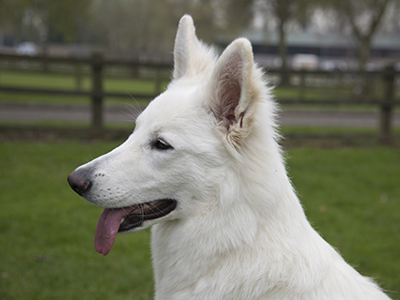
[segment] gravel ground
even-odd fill
[[[283,110],[279,116],[281,125],[302,126],[346,127],[369,128],[376,128],[379,123],[379,113],[371,111],[323,111]],[[0,105],[0,121],[19,121],[23,122],[52,121],[83,122],[90,121],[90,107],[86,106],[72,105],[50,105],[32,104],[32,105],[4,103]],[[133,121],[140,110],[128,107],[120,106],[106,106],[104,118],[106,122],[117,123],[128,123]],[[393,113],[393,127],[400,127],[400,112]]]

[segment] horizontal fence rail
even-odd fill
[[[74,57],[32,56],[25,56],[6,54],[0,54],[0,76],[3,69],[19,69],[23,71],[26,69],[17,66],[27,62],[32,65],[29,70],[40,72],[69,72],[76,78],[76,89],[61,89],[6,86],[0,82],[0,91],[10,93],[50,95],[59,95],[75,97],[87,97],[91,99],[91,129],[94,134],[100,135],[104,131],[103,112],[103,106],[104,98],[127,98],[152,99],[162,92],[162,83],[169,79],[173,66],[169,63],[143,62],[131,59],[106,58],[99,52],[95,52],[88,58]],[[315,70],[311,71],[301,70],[291,70],[265,69],[268,78],[279,83],[280,76],[285,76],[292,79],[293,85],[297,86],[298,92],[297,97],[279,97],[277,101],[283,105],[346,105],[350,106],[371,105],[379,107],[380,111],[380,118],[379,137],[382,143],[389,144],[392,140],[392,117],[395,106],[400,105],[400,101],[396,100],[396,79],[400,74],[392,65],[388,65],[385,69],[377,71],[329,71]],[[357,84],[367,83],[372,78],[380,82],[380,93],[372,96],[350,97],[335,96],[330,98],[324,95],[324,99],[309,99],[306,95],[311,84],[323,86],[334,83],[340,90],[348,81]],[[155,87],[154,93],[146,93],[106,92],[104,88],[104,77],[109,74],[116,76],[138,76],[139,72],[143,77],[154,79]],[[91,89],[83,91],[81,87],[83,74],[90,75]],[[123,68],[128,71],[116,75],[112,72],[113,68]],[[58,69],[52,67],[62,63],[65,67]]]

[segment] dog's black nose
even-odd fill
[[[72,172],[68,177],[67,179],[69,184],[73,190],[81,196],[90,190],[91,186],[92,186],[92,182],[82,177],[75,172]]]

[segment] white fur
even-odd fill
[[[178,201],[177,209],[168,215],[156,220],[146,221],[139,230],[152,226],[152,250],[155,280],[155,300],[218,299],[318,299],[347,299],[352,300],[389,299],[370,279],[363,277],[347,264],[337,252],[317,234],[308,222],[286,172],[275,128],[275,106],[260,70],[254,65],[250,42],[244,38],[233,41],[219,58],[197,39],[191,16],[184,16],[180,22],[175,44],[175,63],[174,78],[166,91],[154,100],[138,118],[135,130],[126,142],[111,152],[81,167],[80,170],[93,169],[92,191],[85,199],[104,207],[121,207],[163,198],[172,198]],[[159,137],[173,146],[174,150],[162,151],[152,148],[152,142]]]

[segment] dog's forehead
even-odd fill
[[[137,122],[142,126],[151,127],[166,126],[175,124],[181,126],[184,124],[193,123],[189,121],[197,117],[202,113],[201,98],[201,91],[195,87],[187,87],[184,89],[170,88],[153,100],[138,118]]]

